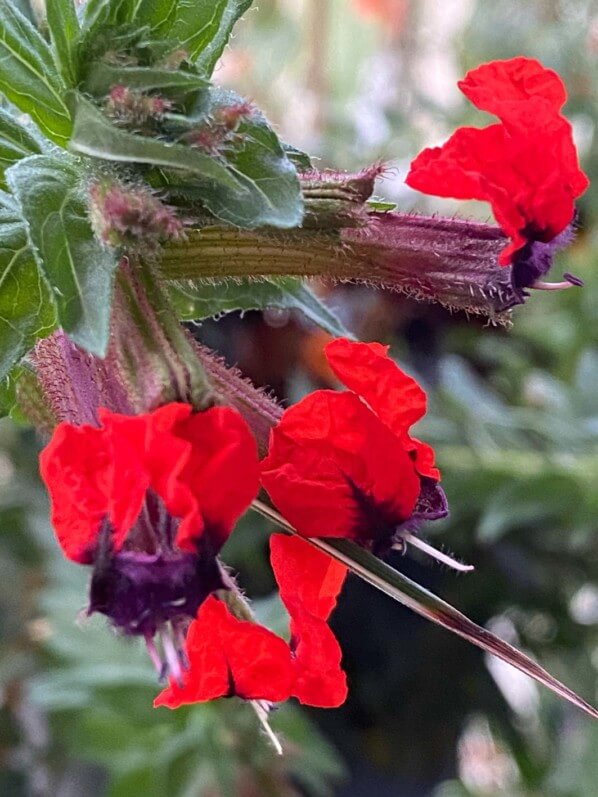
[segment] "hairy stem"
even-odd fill
[[[160,266],[163,277],[170,280],[201,279],[205,280],[271,276],[302,276],[363,283],[403,293],[418,299],[439,303],[444,306],[486,316],[500,324],[508,321],[507,310],[517,302],[510,283],[510,269],[498,266],[497,257],[506,240],[499,228],[455,219],[443,219],[393,213],[368,213],[363,224],[324,232],[312,228],[285,232],[269,230],[247,231],[221,227],[210,227],[190,232],[186,241],[169,244],[164,251]]]

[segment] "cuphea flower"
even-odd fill
[[[568,242],[575,211],[574,201],[587,189],[588,179],[579,166],[571,125],[560,112],[567,99],[565,86],[557,74],[533,59],[520,57],[509,60],[487,63],[469,72],[458,86],[477,108],[498,116],[500,123],[484,128],[463,127],[457,130],[443,146],[425,149],[412,163],[406,182],[413,188],[432,195],[462,199],[475,199],[490,202],[497,221],[511,241],[500,254],[499,261],[503,266],[512,265],[512,284],[520,297],[550,269],[554,250]]]
[[[434,453],[431,447],[410,436],[410,427],[426,413],[426,396],[423,390],[388,357],[387,348],[377,343],[358,343],[339,338],[326,345],[325,354],[333,372],[350,390],[346,392],[318,390],[284,412],[279,424],[272,430],[268,455],[262,463],[262,483],[278,509],[300,534],[307,537],[342,537],[352,539],[376,551],[384,551],[401,541],[413,522],[446,516],[447,508],[444,494],[438,484],[440,475],[434,463]]]
[[[180,676],[179,650],[187,621],[211,592],[224,586],[216,556],[240,515],[246,510],[258,491],[259,469],[256,443],[244,419],[232,408],[218,407],[194,414],[190,405],[172,402],[146,414],[132,416],[99,409],[99,427],[61,422],[41,456],[41,473],[51,495],[53,527],[66,556],[77,563],[93,565],[89,611],[105,613],[120,631],[144,636],[157,667],[164,669],[152,639],[157,632],[161,636],[169,670]]]
[[[282,598],[291,618],[289,644],[267,629],[255,623],[235,617],[224,601],[212,595],[203,603],[189,629],[186,641],[186,655],[189,665],[180,682],[172,677],[170,685],[156,698],[155,705],[176,708],[184,704],[206,701],[221,697],[237,696],[248,700],[278,702],[293,696],[305,704],[322,707],[335,707],[343,703],[347,695],[346,678],[340,666],[341,649],[326,622],[335,605],[346,575],[346,568],[301,539],[277,534],[271,537],[271,560]]]

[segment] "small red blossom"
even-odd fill
[[[154,705],[175,708],[185,704],[208,701],[216,698],[237,696],[249,700],[282,701],[294,696],[304,704],[322,707],[337,707],[347,698],[346,676],[340,667],[341,653],[339,645],[326,622],[335,605],[346,575],[346,568],[302,540],[274,534],[271,541],[272,564],[282,598],[291,616],[291,640],[289,644],[262,626],[235,618],[223,601],[211,596],[201,607],[187,634],[186,651],[189,667],[182,675],[182,684],[171,678],[171,684],[156,698]]]
[[[66,556],[77,563],[93,565],[88,613],[102,612],[124,633],[145,636],[150,655],[161,674],[167,670],[179,676],[182,662],[180,647],[187,621],[211,593],[224,587],[223,573],[216,557],[238,519],[258,493],[259,467],[256,443],[245,421],[236,410],[218,406],[196,414],[188,404],[171,403],[145,414],[132,416],[99,409],[99,427],[61,423],[41,455],[41,474],[51,497],[53,527]],[[159,634],[167,663],[163,663],[152,637]]]
[[[400,370],[387,354],[387,348],[378,344],[355,343],[345,339],[336,339],[326,346],[325,354],[333,372],[349,388],[348,392],[316,391],[285,412],[279,424],[271,433],[269,454],[262,462],[262,483],[283,515],[306,537],[346,537],[378,550],[391,546],[398,527],[416,516],[439,517],[446,513],[444,497],[437,483],[440,477],[431,448],[410,436],[409,429],[426,412],[426,396],[414,380]]]
[[[48,488],[52,504],[52,523],[67,558],[86,564],[93,561],[103,520],[109,520],[112,530],[112,542],[115,552],[125,548],[132,529],[142,511],[147,492],[151,490],[161,499],[169,513],[179,520],[174,542],[178,549],[194,553],[200,537],[207,535],[214,550],[219,550],[229,535],[235,523],[257,493],[258,473],[256,444],[245,422],[234,409],[219,407],[193,414],[190,404],[171,403],[146,414],[131,416],[100,410],[100,428],[60,423],[40,458],[41,475]]]
[[[530,264],[528,246],[535,243],[546,244],[555,240],[574,221],[574,200],[585,191],[589,183],[579,164],[570,124],[560,113],[567,98],[566,89],[557,73],[544,67],[534,59],[519,57],[514,59],[484,64],[468,73],[458,87],[477,107],[499,117],[500,123],[482,129],[470,127],[459,128],[443,146],[425,149],[412,163],[405,182],[413,188],[436,196],[482,200],[490,203],[497,221],[512,242],[501,253],[499,261],[504,266],[523,261],[517,287],[529,286],[550,267],[551,260],[541,248]]]

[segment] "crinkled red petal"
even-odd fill
[[[154,701],[154,706],[166,706],[173,709],[185,704],[208,701],[216,698],[236,695],[249,700],[283,701],[289,697],[296,677],[294,665],[288,645],[282,639],[263,627],[234,617],[223,602],[211,595],[202,605],[188,631],[186,647],[190,668],[184,672],[182,687],[173,680]]]
[[[315,391],[285,412],[278,426],[272,429],[269,454],[262,463],[262,483],[277,507],[302,535],[318,537],[335,536],[367,541],[373,539],[387,527],[395,527],[411,515],[420,491],[420,481],[411,458],[400,439],[354,394],[325,391]]]
[[[291,617],[291,644],[295,653],[296,680],[293,689],[293,695],[306,705],[322,707],[337,707],[345,701],[347,694],[346,676],[341,667],[342,651],[333,633],[326,622],[335,605],[347,574],[347,568],[300,538],[275,533],[270,539],[271,561],[282,599]]]
[[[440,473],[434,465],[434,451],[430,446],[412,438],[408,434],[410,427],[425,415],[427,402],[426,394],[414,379],[403,372],[388,355],[388,347],[375,343],[354,342],[341,338],[332,341],[325,347],[325,353],[331,368],[341,382],[364,399],[384,424],[402,439],[406,449],[415,453],[417,470],[421,475],[440,480]]]
[[[495,61],[483,64],[467,73],[464,79],[457,84],[463,94],[477,107],[495,115],[504,120],[504,113],[508,116],[514,103],[520,103],[535,97],[539,97],[546,101],[555,113],[559,112],[568,99],[566,89],[560,77],[555,71],[546,68],[537,60],[524,57],[517,57],[512,59]]]
[[[297,613],[293,619],[291,625],[292,638],[295,643],[295,658],[296,678],[293,689],[293,695],[303,704],[323,708],[336,708],[344,703],[348,693],[346,673],[341,669],[342,651],[338,642],[332,631],[325,622],[306,613]]]
[[[400,436],[425,415],[427,399],[425,393],[415,380],[402,371],[388,355],[388,347],[375,343],[354,342],[344,338],[332,340],[325,348],[325,354],[332,370],[342,383],[363,398],[382,421],[394,432]]]
[[[90,563],[93,559],[101,523],[108,510],[107,490],[106,486],[109,481],[110,457],[105,445],[103,431],[89,426],[75,427],[67,423],[61,423],[56,428],[52,439],[40,455],[40,473],[47,487],[51,501],[51,519],[59,542],[65,554],[69,559],[83,564]]]
[[[270,539],[271,562],[279,588],[281,599],[292,615],[297,607],[322,620],[327,620],[336,605],[337,599],[345,580],[348,571],[346,567],[300,538],[281,534],[273,534]]]
[[[191,444],[191,453],[180,475],[180,483],[185,484],[196,501],[206,529],[216,550],[224,544],[236,522],[256,496],[259,488],[259,462],[256,442],[246,422],[237,411],[227,407],[214,407],[205,412],[195,414],[175,426],[174,433]],[[181,549],[193,551],[195,534],[193,523],[184,520],[179,529],[176,542]],[[176,485],[172,484],[171,499],[175,504]]]

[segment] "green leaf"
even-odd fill
[[[55,327],[55,309],[47,286],[40,272],[28,241],[26,228],[16,202],[10,195],[0,191],[0,379],[5,379],[13,367],[34,344],[37,338],[48,334]]]
[[[178,2],[174,3],[170,0],[137,0],[136,4],[135,22],[149,25],[163,37],[167,37],[176,42],[177,49],[181,49],[187,52],[191,60],[195,60],[203,73],[210,76],[227,43],[234,26],[243,13],[251,6],[253,0],[194,0],[194,2]]]
[[[378,200],[368,200],[367,205],[369,210],[379,212],[389,212],[394,210],[397,208],[397,204],[393,202],[382,201]]]
[[[41,154],[41,146],[35,136],[15,119],[13,115],[0,107],[0,184],[5,187],[4,176],[4,171],[11,165],[21,159],[33,154]]]
[[[22,366],[16,365],[6,374],[0,380],[0,417],[4,417],[8,416],[17,422],[22,422],[24,419],[20,413],[17,396],[17,385],[24,371]]]
[[[299,171],[309,171],[313,168],[311,159],[308,154],[283,141],[282,145],[285,152],[291,161]]]
[[[123,24],[130,20],[130,15],[135,4],[132,0],[88,0],[85,6],[83,16],[83,27],[88,30],[99,30],[105,26]]]
[[[288,228],[299,226],[303,219],[303,198],[295,167],[285,152],[278,138],[263,115],[255,109],[250,115],[241,118],[229,144],[221,149],[230,171],[245,189],[244,193],[233,192],[219,185],[209,184],[173,184],[172,188],[202,202],[216,218],[242,228],[269,226]],[[244,101],[233,92],[217,89],[211,89],[201,94],[195,116],[188,120],[189,126],[207,124],[218,116],[218,112],[229,107],[236,107]]]
[[[213,158],[197,150],[155,139],[140,136],[118,128],[92,103],[81,96],[73,93],[74,115],[74,130],[69,146],[70,150],[77,153],[116,162],[148,164],[182,170],[210,181],[210,185],[217,184],[228,189],[233,195],[244,189],[226,167]]]
[[[309,538],[308,542],[348,567],[350,571],[417,614],[456,634],[472,644],[506,662],[598,720],[598,710],[584,700],[527,656],[486,629],[476,624],[452,606],[423,587],[410,579],[365,549],[348,539],[331,539]],[[294,528],[275,510],[260,501],[253,501],[252,508],[291,534],[297,534]]]
[[[78,52],[77,47],[79,40],[79,25],[74,0],[51,0],[46,5],[47,21],[54,52],[55,61],[66,85],[74,88],[78,82]]]
[[[68,159],[39,155],[21,160],[7,171],[8,184],[19,202],[28,226],[29,243],[54,295],[60,325],[68,332],[75,342],[98,356],[105,356],[108,340],[113,278],[118,262],[116,253],[101,246],[95,237],[87,216],[87,205],[79,171]]]
[[[108,94],[111,88],[116,85],[123,85],[139,91],[157,91],[187,93],[206,87],[208,83],[206,79],[199,75],[192,72],[151,67],[138,67],[116,66],[100,61],[92,64],[82,85],[82,90],[97,97],[103,97]]]
[[[204,283],[191,280],[174,282],[169,285],[170,295],[176,310],[182,320],[192,321],[220,315],[235,311],[262,310],[272,308],[287,310],[300,310],[308,319],[336,337],[352,337],[339,319],[313,292],[301,279],[290,277],[266,278],[258,282],[249,280]]]
[[[50,140],[62,146],[66,145],[71,129],[71,122],[68,110],[63,100],[65,88],[57,72],[50,47],[25,16],[13,7],[11,3],[5,1],[0,4],[0,91],[23,112],[28,113]]]

